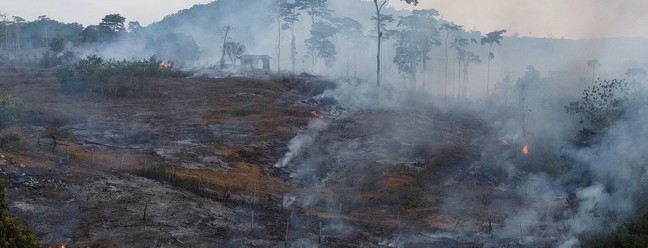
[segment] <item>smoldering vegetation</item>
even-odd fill
[[[115,14],[106,16],[101,24],[84,28],[77,24],[62,24],[44,17],[32,22],[6,19],[2,26],[6,31],[2,48],[8,75],[29,66],[57,67],[60,89],[69,95],[56,95],[56,100],[92,95],[91,101],[126,101],[132,105],[143,104],[140,114],[130,110],[132,127],[126,128],[127,116],[119,116],[114,109],[99,107],[90,119],[84,111],[53,129],[84,139],[84,144],[101,145],[103,140],[154,158],[156,163],[128,173],[161,181],[209,200],[226,224],[217,238],[188,228],[180,234],[229,245],[367,247],[621,247],[628,244],[645,245],[647,144],[646,39],[625,38],[584,40],[524,37],[502,30],[482,33],[441,18],[436,10],[397,11],[388,6],[376,13],[380,1],[304,1],[220,0],[178,12],[144,28]],[[243,167],[262,179],[246,181],[249,174],[236,174]],[[101,118],[101,110],[115,115],[110,120]],[[25,89],[9,87],[8,92],[19,94]],[[31,109],[29,121],[42,115]],[[162,108],[160,116],[153,114],[153,106]],[[160,119],[178,124],[161,124],[151,119]],[[209,94],[216,91],[220,101],[212,100]],[[211,177],[199,174],[205,170],[218,176]],[[96,97],[114,94],[124,99]],[[179,89],[190,83],[189,93]],[[22,33],[32,34],[27,42]]]

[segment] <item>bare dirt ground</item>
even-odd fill
[[[295,80],[267,80],[243,78],[148,79],[143,98],[94,98],[64,95],[50,70],[25,69],[0,70],[0,93],[22,101],[27,109],[24,122],[10,130],[24,136],[25,148],[17,152],[3,152],[2,172],[7,179],[7,190],[11,213],[32,230],[43,245],[67,243],[71,247],[283,247],[288,229],[289,247],[357,247],[400,246],[399,236],[407,237],[406,247],[474,247],[489,239],[478,235],[486,233],[485,221],[499,222],[521,205],[509,191],[499,189],[504,176],[501,171],[474,164],[487,150],[512,151],[518,148],[502,146],[497,139],[488,138],[488,127],[475,118],[425,110],[397,111],[366,111],[327,116],[328,127],[317,136],[317,141],[298,158],[327,165],[316,167],[319,188],[311,182],[294,176],[297,169],[291,167],[280,170],[272,166],[283,157],[291,139],[306,128],[319,106],[308,101],[311,93]],[[194,184],[190,187],[177,187],[164,180],[156,180],[140,176],[142,171],[152,165],[164,166],[176,177]],[[382,139],[380,133],[405,130],[396,141]],[[312,204],[302,200],[288,207],[285,203],[286,195],[294,195],[300,199],[315,199]],[[430,236],[428,232],[471,233],[462,237]],[[350,151],[354,154],[329,163],[320,159],[335,157]],[[351,141],[352,147],[335,146],[340,141]],[[493,205],[508,205],[511,209],[493,209]],[[345,178],[345,173],[364,176],[360,178]],[[498,200],[507,204],[490,204]],[[397,123],[391,127],[382,123]]]

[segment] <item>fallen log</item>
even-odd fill
[[[130,149],[127,147],[119,146],[107,144],[104,144],[87,140],[84,140],[85,145],[86,144],[89,144],[103,146],[111,148],[122,149]]]

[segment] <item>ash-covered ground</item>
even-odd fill
[[[138,98],[93,99],[61,94],[50,70],[2,70],[2,91],[23,102],[28,111],[22,124],[11,129],[25,137],[24,146],[18,153],[5,153],[1,170],[6,178],[11,213],[33,230],[42,244],[66,244],[71,247],[307,247],[552,247],[565,240],[566,229],[555,224],[571,208],[568,196],[546,195],[541,221],[511,220],[533,204],[519,194],[520,188],[533,186],[533,178],[516,167],[534,158],[522,154],[520,141],[502,139],[489,124],[469,109],[455,111],[439,108],[412,93],[408,107],[357,108],[322,93],[336,85],[316,77],[279,76],[269,79],[235,78],[150,79],[145,86],[145,96]],[[164,168],[164,176],[150,172],[152,168]],[[512,167],[502,166],[504,160]]]

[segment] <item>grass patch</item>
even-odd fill
[[[206,192],[202,188],[200,181],[195,179],[191,179],[180,177],[166,166],[159,164],[154,164],[137,172],[137,175],[161,181],[167,182],[173,186],[181,188],[186,189],[197,194],[201,196],[206,196]]]
[[[238,109],[234,112],[234,116],[239,117],[244,117],[252,115],[261,114],[263,111],[263,109],[259,107],[253,106],[245,106]]]
[[[23,113],[23,106],[21,103],[14,100],[10,97],[2,97],[0,100],[0,129],[3,129],[18,122],[22,119]]]
[[[0,136],[0,149],[11,152],[18,152],[25,149],[25,146],[21,138],[18,134],[14,133],[9,133]]]

